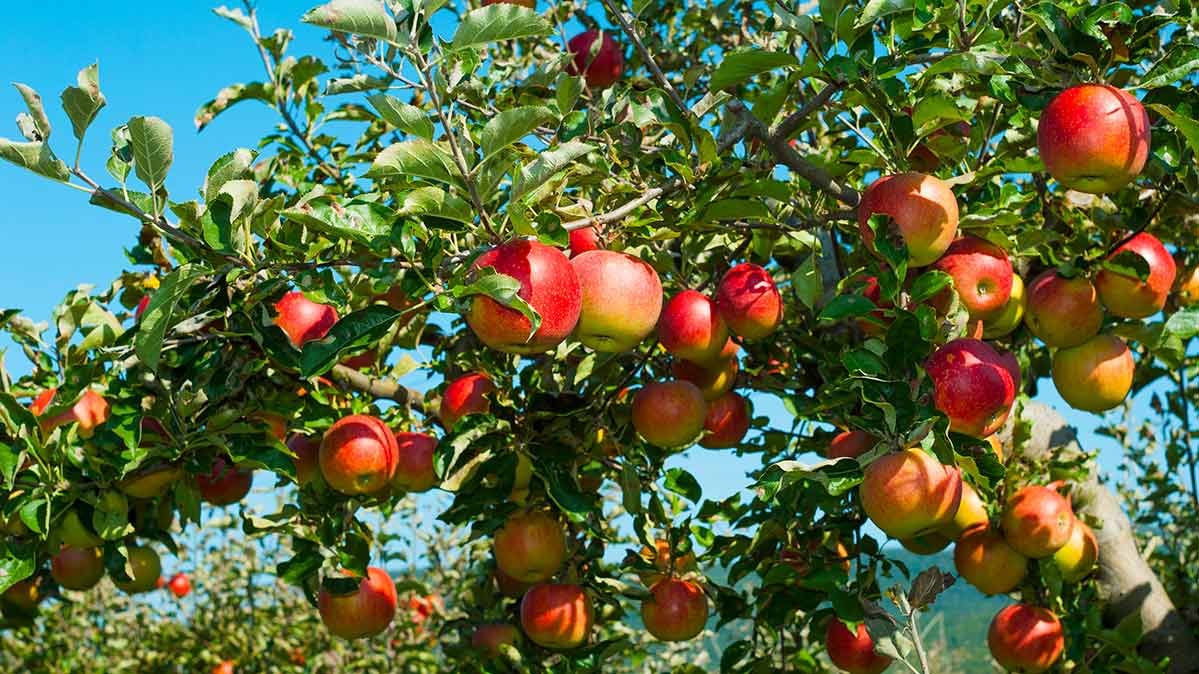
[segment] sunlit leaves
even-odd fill
[[[300,19],[304,22],[334,31],[364,36],[394,43],[397,36],[396,24],[380,0],[334,0],[309,11]]]
[[[159,288],[152,295],[149,303],[139,320],[139,329],[134,340],[135,349],[143,364],[152,371],[157,370],[162,351],[163,341],[167,330],[172,321],[176,307],[180,299],[198,279],[202,278],[206,271],[202,266],[185,265],[173,271],[163,279]]]
[[[709,85],[713,91],[722,89],[742,83],[757,75],[777,68],[799,66],[796,58],[789,53],[767,51],[756,49],[743,49],[724,55],[712,76]]]
[[[420,177],[449,184],[458,183],[457,171],[452,158],[448,151],[439,145],[424,139],[413,139],[390,145],[377,155],[365,176],[378,179],[410,177]]]
[[[70,176],[69,170],[65,163],[56,157],[47,145],[42,142],[16,142],[0,137],[0,158],[46,177],[65,182]]]
[[[69,87],[64,90],[61,95],[62,106],[71,121],[75,136],[81,143],[88,128],[95,118],[100,109],[105,106],[106,100],[99,87],[98,64],[93,64],[81,70],[77,76],[77,86]]]
[[[173,160],[173,134],[169,124],[157,117],[138,116],[131,119],[128,123],[129,134],[134,160],[134,169],[136,174],[153,192],[162,187]]]
[[[433,125],[426,112],[418,107],[403,102],[392,96],[384,94],[373,94],[366,98],[387,123],[405,132],[431,141],[433,137]]]
[[[463,18],[454,35],[451,46],[456,50],[496,41],[545,35],[552,33],[552,24],[532,10],[521,6],[505,3],[495,3],[471,11]]]

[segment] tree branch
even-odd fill
[[[785,140],[789,138],[805,119],[818,109],[826,105],[833,95],[843,87],[842,83],[835,82],[825,86],[818,94],[806,103],[798,110],[783,120],[770,131],[771,137],[778,137]]]
[[[666,77],[642,41],[631,23],[627,20],[622,11],[618,11],[613,5],[611,0],[600,0],[608,12],[614,16],[624,32],[631,40],[654,77],[684,114],[688,113],[689,109],[682,97]]]
[[[343,365],[335,365],[330,372],[331,378],[344,387],[365,393],[377,398],[389,399],[406,406],[414,408],[423,413],[428,413],[425,409],[425,401],[423,393],[404,386],[393,379],[373,377]]]

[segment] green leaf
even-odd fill
[[[132,167],[133,156],[127,125],[122,125],[113,129],[111,154],[106,163],[106,171],[123,186],[126,182],[127,178]]]
[[[798,298],[808,310],[813,309],[824,293],[823,280],[818,263],[818,254],[814,253],[807,256],[792,276],[792,285]]]
[[[94,120],[100,109],[106,105],[106,99],[100,90],[98,76],[98,63],[86,67],[77,73],[77,86],[65,88],[60,97],[62,106],[71,121],[75,136],[81,143],[89,126]]]
[[[452,49],[459,49],[501,40],[547,35],[553,31],[552,25],[532,9],[507,3],[496,3],[470,11],[462,20],[455,33],[452,42]]]
[[[840,295],[833,299],[824,309],[818,317],[822,320],[837,320],[847,317],[866,315],[878,309],[874,302],[862,295]]]
[[[795,67],[799,65],[798,60],[790,54],[782,52],[770,52],[754,48],[734,51],[725,55],[712,75],[709,85],[714,92],[743,82],[759,74],[781,67]]]
[[[128,125],[134,160],[134,169],[139,179],[149,187],[151,192],[155,192],[163,185],[173,160],[173,134],[169,125],[159,118],[139,116],[130,119]]]
[[[858,17],[854,25],[855,29],[872,24],[879,19],[896,13],[912,11],[915,6],[914,0],[869,0]]]
[[[525,106],[503,110],[487,122],[481,134],[480,140],[484,161],[505,147],[522,139],[543,123],[553,118],[553,114],[549,108],[542,106]]]
[[[1187,43],[1175,43],[1163,57],[1148,70],[1138,87],[1149,89],[1176,85],[1181,80],[1199,71],[1199,45]]]
[[[21,459],[20,451],[12,445],[0,441],[0,475],[3,479],[3,485],[5,490],[11,490],[19,467],[19,463]]]
[[[823,486],[830,495],[837,496],[848,491],[861,482],[863,478],[862,468],[856,460],[838,459],[819,462],[811,465],[792,460],[775,463],[767,468],[758,484],[763,490],[766,497],[771,498],[788,485],[800,480],[809,480]]]
[[[424,139],[413,139],[390,145],[378,154],[365,176],[373,179],[388,178],[421,177],[455,185],[457,171],[450,153],[439,145]]]
[[[1132,250],[1126,249],[1102,261],[1101,265],[1103,269],[1110,271],[1114,273],[1144,282],[1148,279],[1150,272],[1149,262],[1143,257]]]
[[[579,491],[576,482],[558,471],[543,473],[539,471],[538,473],[546,484],[548,494],[560,511],[576,524],[586,523],[588,516],[595,510],[594,501]]]
[[[38,420],[27,407],[21,404],[9,393],[0,390],[0,420],[12,436],[28,435],[36,433],[38,428]]]
[[[325,91],[326,95],[335,95],[385,89],[389,88],[393,83],[392,79],[374,77],[364,73],[360,73],[351,77],[341,78],[334,78],[327,81]]]
[[[664,486],[667,490],[680,495],[694,503],[698,503],[702,497],[702,488],[694,476],[683,468],[672,468],[665,471]]]
[[[1183,115],[1166,105],[1160,104],[1150,104],[1149,107],[1159,114],[1182,133],[1195,154],[1199,156],[1199,122]]]
[[[129,521],[129,509],[127,500],[117,492],[112,492],[97,500],[92,519],[92,527],[101,538],[108,541],[117,540],[133,532],[133,528]]]
[[[1187,340],[1199,334],[1199,308],[1189,308],[1176,311],[1166,322],[1162,332],[1164,336],[1171,335],[1183,340]]]
[[[12,541],[0,543],[0,594],[2,594],[15,584],[32,575],[36,568],[36,549],[33,545],[23,544]]]
[[[921,77],[925,79],[944,73],[965,73],[983,75],[1001,75],[1005,73],[1002,64],[1008,56],[989,47],[976,47],[967,52],[950,55],[936,62],[922,73]]]
[[[396,216],[423,215],[429,215],[467,224],[474,222],[474,214],[472,209],[466,201],[452,195],[437,187],[429,186],[416,189],[404,196],[403,203]]]
[[[537,160],[522,169],[519,179],[513,190],[512,200],[517,200],[522,196],[531,192],[561,172],[565,170],[578,158],[596,149],[592,145],[577,141],[570,141],[559,146],[553,150],[541,153]]]
[[[320,197],[281,212],[282,217],[297,222],[332,237],[343,238],[369,245],[378,239],[390,237],[396,214],[387,207],[376,202],[356,200],[342,204],[332,197]]]
[[[249,100],[257,100],[269,105],[273,103],[274,90],[273,86],[257,82],[246,84],[234,84],[220,90],[215,98],[201,106],[195,114],[194,121],[197,131],[201,131],[218,115],[234,104]]]
[[[255,151],[243,148],[239,148],[222,156],[215,161],[209,169],[205,181],[203,192],[205,202],[210,203],[216,200],[223,186],[228,182],[249,177],[251,166],[257,155]]]
[[[201,265],[183,265],[170,273],[162,280],[159,288],[150,295],[150,301],[139,320],[139,328],[134,338],[134,349],[143,365],[152,371],[157,371],[163,341],[177,303],[192,285],[206,273]]]
[[[475,276],[472,284],[456,286],[450,290],[453,297],[462,298],[480,294],[484,295],[506,307],[517,310],[531,323],[528,339],[540,328],[541,317],[525,300],[518,295],[521,285],[517,279],[497,272],[491,267],[482,267],[474,271]]]
[[[13,83],[25,102],[35,133],[35,137],[29,139],[36,141],[48,141],[51,133],[51,126],[45,111],[41,96],[33,89],[22,83]]]
[[[380,93],[368,96],[367,100],[387,123],[405,132],[432,141],[434,132],[433,124],[424,111],[417,107],[403,102],[392,96]]]
[[[311,10],[301,17],[302,22],[314,25],[334,31],[373,38],[389,42],[395,42],[397,34],[396,24],[380,0],[334,0]]]
[[[332,327],[323,339],[307,342],[303,348],[299,363],[302,377],[308,378],[321,374],[332,368],[346,353],[377,342],[385,335],[391,326],[402,314],[383,304],[375,304],[341,318]]]
[[[1087,12],[1086,18],[1081,22],[1080,29],[1085,33],[1103,42],[1107,42],[1108,38],[1099,25],[1100,23],[1129,24],[1133,22],[1133,12],[1124,2],[1108,2]]]
[[[276,574],[284,581],[290,584],[299,585],[306,579],[315,575],[323,564],[324,559],[320,552],[320,546],[312,541],[296,538],[292,544],[295,554],[289,559],[278,564]]]
[[[0,158],[39,174],[60,181],[67,181],[70,175],[67,165],[56,157],[47,144],[40,142],[17,142],[0,137]]]
[[[949,285],[953,278],[943,271],[935,270],[930,270],[920,275],[913,284],[911,290],[911,301],[914,303],[919,303],[933,296]]]
[[[640,479],[635,466],[629,461],[623,461],[621,469],[620,483],[622,492],[622,504],[628,513],[636,515],[642,511],[641,495],[642,491]]]

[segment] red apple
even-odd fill
[[[70,408],[50,418],[41,420],[40,425],[47,433],[54,428],[71,423],[76,423],[79,435],[84,438],[90,438],[93,434],[95,428],[106,422],[110,415],[110,406],[105,397],[88,388]],[[40,398],[34,401],[34,407],[38,406]],[[54,398],[52,393],[50,399]]]
[[[150,301],[150,295],[146,294],[141,298],[136,306],[134,313],[135,320],[139,320],[141,316],[147,308]]]
[[[692,582],[671,578],[660,580],[651,588],[651,596],[642,601],[641,612],[642,620],[648,632],[657,639],[663,641],[688,641],[703,631],[709,612],[707,600],[702,589]]]
[[[436,485],[438,481],[433,465],[434,451],[438,444],[437,438],[421,433],[401,432],[395,434],[398,453],[398,462],[392,482],[393,486],[404,491],[417,493],[427,491]]]
[[[502,655],[501,646],[506,645],[515,648],[520,642],[520,631],[512,625],[505,623],[493,623],[478,626],[472,636],[470,646],[490,657],[498,657]]]
[[[526,635],[537,644],[549,649],[567,649],[574,648],[586,642],[594,620],[594,612],[590,598],[582,587],[572,584],[541,584],[529,589],[521,600],[520,609],[521,625]]]
[[[591,226],[575,229],[570,231],[569,236],[569,245],[570,257],[573,258],[585,252],[601,249],[597,227]]]
[[[78,548],[70,546],[63,546],[51,561],[51,574],[55,581],[62,587],[73,590],[87,590],[95,586],[104,576],[103,552],[99,547]]]
[[[951,430],[981,438],[988,436],[1001,427],[1008,416],[1019,386],[1019,370],[1013,358],[1002,356],[988,344],[980,340],[964,338],[951,341],[940,348],[926,361],[926,369],[933,383],[936,407],[949,418]]]
[[[870,218],[877,214],[888,215],[892,221],[891,225],[907,245],[911,267],[925,266],[937,260],[948,248],[956,235],[958,224],[958,207],[955,196],[949,186],[935,177],[917,173],[904,173],[880,177],[864,192],[858,206],[858,218],[862,240],[868,249],[874,250],[874,233],[869,225]]]
[[[295,455],[294,461],[296,470],[297,484],[302,487],[321,477],[319,465],[319,454],[320,442],[317,438],[303,435],[297,433],[292,435],[287,441],[287,446]]]
[[[374,493],[385,487],[392,479],[396,471],[398,452],[395,436],[383,421],[373,416],[358,414],[339,419],[324,433],[319,451],[319,461],[321,472],[329,486],[338,491],[350,495]]]
[[[609,32],[588,30],[570,39],[568,43],[568,50],[573,56],[572,60],[567,66],[567,71],[573,75],[583,75],[589,87],[601,89],[610,86],[620,78],[623,72],[624,60],[621,48]],[[592,55],[593,44],[602,33],[602,40],[598,50]]]
[[[593,250],[574,257],[571,262],[582,290],[582,308],[575,330],[576,338],[586,346],[600,352],[621,352],[633,349],[653,331],[662,308],[662,287],[657,273],[650,265],[631,255],[615,251]]]
[[[1058,660],[1064,648],[1064,638],[1061,624],[1056,615],[1047,609],[1023,604],[1007,606],[997,614],[991,623],[988,634],[988,644],[993,657],[1003,667],[1009,670],[1033,674],[1046,671]]]
[[[715,302],[720,316],[731,331],[747,339],[761,339],[775,332],[783,317],[783,301],[770,273],[760,266],[749,263],[742,263],[731,268],[722,278],[717,288]]]
[[[1050,556],[1069,541],[1075,524],[1075,517],[1068,501],[1056,491],[1044,486],[1026,486],[1009,499],[1002,516],[1002,527],[1007,542],[1017,551],[1029,558],[1038,559]]]
[[[971,235],[966,235],[953,241],[942,257],[935,262],[934,268],[947,273],[952,279],[960,300],[972,317],[986,319],[993,317],[1003,310],[1011,296],[1013,273],[1011,262],[1003,249],[987,240]]]
[[[497,566],[493,574],[497,588],[502,595],[507,597],[516,598],[522,597],[532,584],[519,581],[504,573],[504,571]]]
[[[490,411],[490,400],[486,397],[495,391],[495,386],[487,376],[479,373],[471,373],[458,378],[448,385],[442,395],[439,410],[439,416],[446,430],[453,429],[458,420],[467,415],[479,413],[486,413]]]
[[[1106,269],[1101,269],[1096,276],[1095,283],[1101,301],[1113,315],[1130,318],[1146,318],[1162,310],[1175,280],[1177,269],[1173,258],[1157,237],[1145,232],[1137,234],[1113,251],[1112,258],[1128,250],[1145,260],[1149,269],[1148,277],[1143,282],[1138,276],[1129,276]]]
[[[1120,338],[1110,335],[1098,335],[1075,347],[1060,349],[1053,354],[1052,377],[1058,392],[1067,403],[1076,409],[1094,412],[1103,412],[1122,403],[1131,389],[1134,377],[1135,363],[1128,347]]]
[[[651,561],[657,571],[638,571],[638,576],[643,584],[647,587],[652,587],[665,578],[685,576],[694,572],[697,568],[696,556],[691,552],[687,552],[672,563],[673,556],[668,539],[660,538],[654,541],[654,550],[644,546],[640,552],[642,558]]]
[[[855,632],[851,632],[835,615],[828,622],[825,645],[830,659],[840,669],[850,674],[879,674],[890,666],[892,658],[875,653],[873,640],[867,632],[864,624],[859,624]]]
[[[182,598],[189,594],[191,590],[191,585],[189,577],[184,573],[177,573],[168,581],[167,586],[174,595],[178,598]]]
[[[487,251],[474,262],[473,269],[492,268],[495,272],[515,278],[520,285],[517,295],[532,307],[542,319],[539,328],[531,335],[531,322],[516,309],[507,307],[482,294],[474,296],[466,318],[467,323],[478,338],[489,347],[504,352],[523,354],[543,353],[553,348],[573,331],[580,316],[582,295],[578,278],[568,258],[559,250],[532,240],[518,239]]]
[[[639,389],[633,399],[631,407],[632,423],[637,432],[649,443],[664,448],[678,448],[687,446],[694,442],[704,430],[707,411],[707,405],[700,390],[693,384],[685,381],[652,382]]]
[[[711,300],[700,292],[693,290],[684,290],[673,297],[662,310],[658,325],[659,340],[665,348],[677,357],[703,364],[710,363],[718,357],[729,341],[728,329]]]
[[[704,434],[699,441],[700,446],[711,449],[719,449],[735,447],[740,444],[751,424],[750,402],[735,392],[729,392],[709,404],[704,423]]]
[[[560,570],[567,556],[566,540],[563,527],[558,520],[545,511],[534,510],[512,515],[494,535],[494,554],[497,566],[510,578],[522,583],[537,583],[549,580]]]
[[[869,314],[875,321],[859,318],[857,322],[860,328],[867,334],[873,336],[878,336],[886,332],[886,326],[890,322],[883,309],[890,309],[894,307],[893,302],[883,300],[880,286],[875,276],[865,277],[862,289],[862,294],[880,309]]]
[[[29,407],[34,416],[41,416],[52,403],[57,393],[57,387],[51,387],[38,394],[30,404]]]
[[[129,580],[120,580],[114,577],[112,583],[127,594],[135,594],[149,591],[155,588],[161,576],[161,562],[158,554],[152,548],[137,546],[128,546],[127,566],[133,572]]]
[[[1133,96],[1124,90],[1104,84],[1084,84],[1067,89],[1056,96],[1042,112],[1037,129],[1038,149],[1049,173],[1064,186],[1070,189],[1097,194],[1115,191],[1133,180],[1141,171],[1146,161],[1150,146],[1150,123],[1142,104]]]
[[[968,530],[955,542],[954,563],[959,575],[984,594],[992,595],[1010,592],[1022,582],[1027,572],[1028,558],[1010,545],[1000,533],[987,526],[979,525]]]
[[[863,431],[843,431],[831,440],[825,457],[829,459],[835,459],[847,457],[855,459],[865,453],[873,449],[879,442],[878,438]]]
[[[200,475],[196,476],[196,482],[203,500],[211,505],[222,506],[238,502],[248,494],[251,488],[253,479],[253,470],[246,468],[242,468],[234,465],[225,458],[220,456],[214,458],[211,472],[206,475]]]
[[[228,660],[224,660],[214,667],[211,674],[234,674],[235,670],[234,668],[235,664],[234,661]]]
[[[1094,568],[1097,562],[1099,552],[1097,539],[1091,527],[1081,520],[1076,519],[1070,538],[1065,545],[1057,550],[1053,556],[1053,560],[1066,582],[1077,582],[1089,574]]]
[[[946,466],[922,450],[913,448],[888,454],[872,462],[866,467],[860,489],[862,507],[869,518],[888,535],[901,540],[939,529],[952,521],[960,503],[963,483],[960,468]]]
[[[1032,333],[1050,347],[1066,347],[1075,346],[1088,340],[1099,331],[1103,318],[1103,311],[1096,289],[1090,281],[1081,276],[1066,279],[1051,268],[1035,278],[1028,288],[1028,298],[1024,321]]]
[[[701,364],[683,359],[675,359],[671,365],[671,373],[677,379],[690,382],[699,388],[705,400],[710,402],[724,395],[734,387],[739,370],[739,362],[736,357],[720,358],[710,364]]]
[[[335,595],[323,586],[318,595],[318,608],[322,621],[331,634],[346,639],[354,639],[376,635],[382,632],[389,626],[395,615],[398,600],[394,583],[385,571],[376,567],[368,567],[366,577],[362,579],[357,590],[351,594]]]
[[[17,582],[10,586],[0,597],[0,604],[5,604],[16,607],[27,613],[35,611],[37,607],[46,597],[46,593],[43,587],[43,581],[41,576],[35,575]]]
[[[275,305],[277,315],[274,322],[289,338],[294,347],[301,348],[306,342],[322,339],[338,320],[338,314],[333,307],[311,301],[302,292],[293,291],[284,295]]]

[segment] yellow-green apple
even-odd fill
[[[971,317],[985,320],[1000,313],[1011,298],[1013,270],[1007,254],[1003,249],[988,240],[972,235],[966,235],[953,241],[943,255],[934,263],[933,267],[948,274],[952,279],[960,300]]]
[[[220,455],[213,459],[212,470],[207,474],[196,476],[196,483],[202,499],[211,505],[222,506],[238,502],[247,495],[251,488],[253,479],[253,469],[239,467]]]
[[[954,564],[959,575],[984,594],[992,595],[1010,592],[1022,582],[1027,572],[1028,558],[1010,545],[1001,533],[985,525],[979,525],[968,530],[956,541],[954,553]]]
[[[871,184],[863,194],[858,206],[858,219],[862,241],[868,249],[874,250],[875,233],[868,224],[873,215],[888,215],[892,221],[886,226],[894,230],[907,246],[911,266],[918,267],[933,263],[948,249],[957,232],[959,211],[955,196],[948,185],[935,177],[918,173],[904,173],[880,177]]]
[[[606,250],[593,250],[574,257],[570,262],[578,278],[582,293],[582,306],[574,336],[585,345],[600,352],[621,352],[631,350],[653,331],[662,308],[662,288],[657,272],[648,264],[636,257],[625,253]]]
[[[711,300],[700,292],[693,290],[684,290],[670,299],[662,310],[658,325],[658,335],[663,346],[677,357],[703,364],[710,363],[718,357],[729,341],[728,329]]]
[[[338,314],[333,307],[309,300],[301,291],[293,291],[284,295],[275,305],[276,316],[274,322],[288,337],[294,347],[301,348],[306,342],[322,339],[338,320]]]
[[[555,347],[573,331],[580,316],[582,294],[578,278],[568,258],[559,249],[531,240],[519,239],[489,250],[477,258],[471,269],[490,268],[515,279],[520,285],[517,295],[539,314],[542,324],[530,335],[532,324],[520,311],[503,305],[483,294],[475,295],[466,316],[466,322],[481,342],[496,350],[520,354],[542,353]]]
[[[562,524],[547,512],[538,509],[513,514],[494,535],[493,550],[497,567],[514,580],[524,583],[539,583],[550,579],[560,570],[567,556],[566,539]]]
[[[127,561],[125,572],[128,576],[128,580],[113,578],[114,585],[128,594],[135,594],[154,590],[161,575],[161,562],[158,554],[152,548],[140,546],[127,546]]]
[[[1057,616],[1047,609],[1025,604],[1016,604],[1002,609],[991,622],[988,633],[988,645],[994,659],[1003,667],[1009,670],[1033,674],[1047,671],[1059,658],[1064,648],[1064,638],[1061,624]]]
[[[396,471],[398,452],[395,436],[382,420],[374,416],[358,414],[339,419],[324,433],[319,451],[320,472],[329,486],[338,491],[350,495],[374,493],[385,487],[392,479]]]
[[[77,508],[71,508],[63,515],[54,528],[51,538],[53,543],[59,543],[78,548],[91,548],[103,545],[103,539],[94,533],[91,526],[85,523],[81,517]]]
[[[439,408],[439,418],[446,429],[452,429],[459,419],[470,414],[490,412],[490,401],[487,396],[495,391],[495,386],[487,376],[479,373],[470,373],[456,379],[448,385],[442,395]]]
[[[118,483],[118,488],[127,495],[134,498],[147,499],[161,497],[183,474],[182,466],[166,463],[158,462],[135,471]]]
[[[93,434],[95,428],[106,422],[110,415],[110,406],[105,397],[88,388],[71,407],[56,415],[41,420],[40,425],[47,432],[61,426],[71,423],[76,423],[79,435],[85,438],[90,438]]]
[[[876,653],[873,641],[863,624],[858,624],[856,631],[852,632],[838,617],[834,616],[828,621],[825,640],[825,644],[830,660],[843,671],[852,674],[879,674],[890,666],[892,658]]]
[[[1199,266],[1195,266],[1184,270],[1178,277],[1176,291],[1175,289],[1177,303],[1181,306],[1188,307],[1192,307],[1199,304]],[[1176,261],[1176,269],[1180,265]]]
[[[569,249],[571,258],[575,257],[589,251],[601,249],[597,227],[591,226],[575,229],[570,231],[569,236]]]
[[[528,455],[522,452],[516,452],[517,461],[514,469],[512,490],[509,495],[510,500],[522,505],[527,499],[529,492],[529,488],[533,475],[533,468],[531,460]]]
[[[1100,299],[1109,312],[1117,316],[1129,318],[1146,318],[1162,310],[1175,280],[1177,270],[1173,257],[1156,237],[1146,232],[1139,232],[1113,251],[1112,258],[1125,252],[1130,252],[1141,257],[1147,263],[1149,274],[1143,282],[1137,275],[1130,276],[1103,267],[1096,276],[1095,283]]]
[[[722,319],[732,332],[747,339],[761,339],[775,332],[783,317],[783,304],[781,296],[770,273],[760,266],[752,263],[741,263],[729,269],[718,284],[715,296],[715,304]]]
[[[831,459],[845,458],[846,457],[855,459],[874,448],[879,442],[878,438],[867,432],[854,430],[841,432],[831,440],[826,453],[826,458]]]
[[[688,575],[697,569],[697,564],[695,556],[692,552],[687,552],[674,561],[672,565],[673,556],[668,539],[660,538],[654,541],[654,550],[647,547],[641,548],[640,557],[651,562],[657,571],[638,571],[638,577],[646,587],[652,587],[666,577],[676,577]]]
[[[319,465],[319,457],[320,439],[296,433],[288,439],[286,445],[295,455],[293,460],[295,465],[297,480],[297,484],[302,487],[321,477]]]
[[[946,535],[940,531],[932,531],[899,540],[903,548],[911,552],[920,555],[931,555],[945,549],[953,541]]]
[[[704,423],[704,434],[698,442],[702,447],[713,449],[729,448],[738,446],[749,428],[751,421],[750,405],[748,400],[734,392],[728,392],[708,405]]]
[[[1027,292],[1028,296],[1024,321],[1032,333],[1048,346],[1058,348],[1075,346],[1086,341],[1098,333],[1103,319],[1103,309],[1094,285],[1085,277],[1065,278],[1051,268],[1036,277],[1029,286]]]
[[[1066,89],[1053,98],[1043,111],[1038,124],[1037,137],[1039,153],[1049,173],[1065,187],[1078,191],[1099,194],[1115,191],[1133,180],[1142,170],[1150,149],[1150,123],[1143,106],[1134,96],[1119,88],[1104,84],[1083,84]]]
[[[702,632],[707,621],[709,610],[707,600],[702,589],[696,584],[689,581],[672,578],[665,578],[651,587],[650,596],[643,600],[641,608],[642,620],[648,632],[657,639],[663,641],[688,641]]]
[[[1131,352],[1121,339],[1112,335],[1100,334],[1077,346],[1060,349],[1054,353],[1052,364],[1052,377],[1058,393],[1072,408],[1093,412],[1101,412],[1117,406],[1127,397],[1133,382],[1135,365]]]
[[[372,636],[383,632],[390,624],[394,617],[398,602],[395,584],[384,570],[376,567],[367,567],[367,576],[361,579],[358,588],[350,594],[333,594],[323,584],[318,595],[318,609],[323,623],[332,635],[347,639],[355,639]]]
[[[945,535],[952,539],[957,539],[966,531],[976,526],[989,523],[989,517],[985,505],[975,489],[969,483],[963,482],[962,495],[961,501],[952,521],[941,530]]]
[[[525,634],[534,642],[546,648],[555,649],[568,649],[577,647],[586,642],[594,620],[594,612],[591,600],[582,586],[572,584],[541,584],[533,587],[526,592],[520,603],[520,621]]]
[[[655,382],[645,385],[634,396],[631,406],[632,423],[637,432],[649,443],[664,448],[677,448],[687,446],[694,442],[703,431],[707,412],[707,404],[699,388],[688,381]]]
[[[939,529],[951,522],[960,505],[963,484],[960,468],[943,466],[937,459],[921,450],[912,448],[882,456],[866,467],[860,489],[861,502],[867,516],[888,535],[901,540]]]
[[[184,573],[176,573],[167,583],[168,588],[176,598],[182,598],[188,595],[191,590],[191,585],[189,577]]]
[[[1068,500],[1049,486],[1025,486],[1009,499],[1002,515],[1002,527],[1007,542],[1020,553],[1029,558],[1038,559],[1050,556],[1069,541],[1076,520]]]
[[[471,639],[471,646],[487,656],[492,657],[500,657],[502,653],[501,646],[506,646],[516,647],[520,640],[520,632],[515,626],[505,623],[491,623],[480,625],[476,628]]]
[[[605,88],[619,80],[623,72],[624,60],[620,46],[608,31],[589,30],[575,36],[568,41],[568,50],[572,56],[572,60],[567,66],[567,71],[573,75],[583,75],[588,86],[594,88]],[[595,40],[602,38],[598,48],[593,47]]]
[[[1009,299],[998,313],[983,321],[983,337],[988,340],[1006,336],[1015,330],[1022,322],[1025,314],[1027,299],[1024,282],[1020,276],[1013,274]]]
[[[1097,563],[1099,551],[1097,539],[1091,527],[1081,520],[1076,520],[1071,536],[1067,543],[1056,551],[1053,556],[1053,560],[1066,582],[1078,582],[1092,571]]]
[[[417,493],[427,491],[438,483],[433,463],[434,452],[438,443],[437,439],[425,433],[399,432],[395,434],[398,456],[396,470],[392,480],[393,487],[409,492]]]
[[[980,438],[990,435],[1003,425],[1009,413],[1019,386],[1019,366],[1011,354],[1002,355],[987,343],[977,339],[961,338],[948,343],[937,350],[926,362],[925,368],[933,383],[936,407],[949,418],[951,430]]]
[[[674,359],[671,365],[671,373],[677,379],[691,382],[699,388],[705,400],[712,401],[722,396],[734,388],[739,370],[739,360],[735,357],[719,358],[711,364],[701,364],[685,359]]]
[[[55,581],[62,587],[73,590],[87,590],[95,586],[102,578],[104,574],[103,551],[97,547],[91,547],[79,548],[67,545],[61,548],[51,561],[51,574]]]

